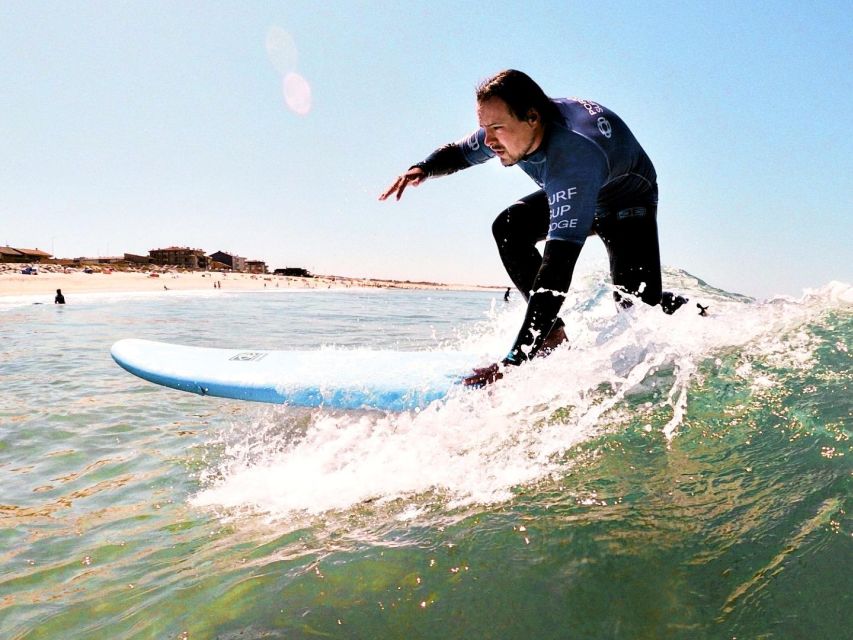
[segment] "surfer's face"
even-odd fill
[[[530,111],[527,118],[520,120],[511,113],[504,99],[493,97],[482,102],[478,102],[477,111],[479,125],[485,130],[485,143],[496,155],[504,166],[509,166],[513,165],[537,149],[541,143],[544,129],[540,118],[534,109]]]

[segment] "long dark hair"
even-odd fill
[[[536,110],[543,121],[556,120],[559,116],[557,108],[536,82],[523,72],[511,68],[500,72],[484,81],[477,87],[476,94],[477,101],[481,103],[496,97],[501,99],[507,104],[510,111],[517,119],[522,120],[527,119],[530,109]]]

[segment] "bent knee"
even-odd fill
[[[492,224],[492,233],[496,241],[500,242],[505,240],[511,236],[513,215],[512,211],[513,207],[511,206],[500,213],[494,220]]]
[[[528,205],[521,201],[517,201],[502,211],[494,220],[492,224],[492,233],[496,241],[500,243],[527,235],[525,230],[530,213]]]

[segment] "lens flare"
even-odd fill
[[[283,89],[285,102],[289,109],[300,115],[306,115],[311,111],[312,101],[311,87],[305,78],[296,72],[290,72],[285,75],[283,82]]]
[[[283,75],[295,71],[297,65],[298,53],[295,41],[289,33],[280,27],[274,26],[269,29],[266,41],[266,48],[269,59],[272,65]]]

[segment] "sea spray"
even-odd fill
[[[691,388],[715,372],[714,362],[734,351],[741,363],[735,371],[756,386],[769,385],[766,370],[757,374],[753,359],[785,358],[786,367],[806,367],[815,345],[804,327],[825,312],[827,304],[850,308],[850,287],[832,284],[799,300],[774,300],[762,303],[720,291],[684,274],[677,274],[684,295],[711,307],[710,316],[701,316],[688,306],[672,318],[642,304],[617,314],[609,286],[594,280],[569,298],[562,312],[570,341],[547,358],[534,360],[510,372],[499,382],[483,390],[456,389],[446,399],[414,413],[299,411],[286,407],[259,410],[256,424],[235,426],[225,439],[223,459],[193,500],[193,505],[235,509],[247,507],[273,520],[351,508],[368,503],[396,503],[400,514],[412,512],[411,503],[428,502],[451,509],[473,504],[493,504],[511,499],[519,488],[572,472],[571,448],[605,432],[617,432],[639,416],[647,416],[647,425],[670,439],[676,437],[688,410]],[[483,320],[458,333],[451,347],[494,354],[510,341],[525,309],[519,303],[491,308]],[[257,448],[257,434],[262,434],[263,447]]]

